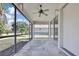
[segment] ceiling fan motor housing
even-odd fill
[[[43,12],[42,8],[40,11],[39,9],[39,13],[43,13]]]

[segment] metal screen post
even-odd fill
[[[15,15],[14,20],[14,50],[16,54],[16,7],[14,8],[15,10],[14,17]]]

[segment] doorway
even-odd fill
[[[48,39],[49,33],[48,28],[48,24],[34,24],[33,29],[33,38],[38,39]]]

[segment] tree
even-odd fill
[[[0,36],[4,31],[4,26],[3,21],[0,20]]]
[[[0,15],[2,15],[2,3],[0,3]]]
[[[7,34],[13,31],[11,29],[9,26],[5,25],[4,28],[5,30],[3,31]]]
[[[16,32],[18,33],[22,33],[20,34],[25,33],[28,31],[28,26],[25,22],[19,21],[17,22],[16,23]],[[15,25],[13,22],[12,27],[13,27],[13,31],[14,31]]]
[[[7,33],[11,32],[11,29],[6,25],[5,25],[3,20],[0,20],[0,35],[3,33],[9,34]]]

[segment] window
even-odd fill
[[[22,46],[30,40],[31,36],[31,31],[32,33],[31,28],[31,23],[26,17],[14,4],[6,3],[0,3],[0,56],[1,54],[6,55],[10,55],[15,51],[19,50],[21,47]],[[13,48],[17,47],[16,48],[16,49]]]
[[[0,5],[0,10],[2,10],[0,13],[0,51],[2,51],[11,47],[12,47],[10,50],[12,51],[13,49],[13,47],[12,46],[14,45],[14,33],[13,29],[12,24],[14,21],[14,13],[15,9],[14,11],[14,6],[8,3],[5,3],[1,4],[0,2],[1,7]]]
[[[30,32],[29,31],[30,29],[30,25],[28,24],[30,24],[28,20],[27,21],[27,17],[26,19],[17,9],[16,12],[16,30],[17,38],[17,42],[25,41],[29,41],[30,34],[29,36]]]

